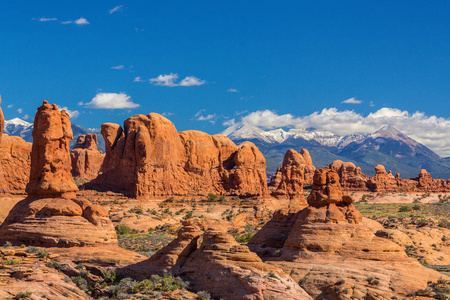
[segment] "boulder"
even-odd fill
[[[147,115],[138,115],[131,117],[124,122],[124,130],[117,124],[107,123],[102,125],[102,134],[105,140],[106,148],[106,154],[101,173],[91,185],[119,191],[135,197],[175,195],[206,195],[210,193],[245,196],[260,196],[267,193],[267,187],[265,169],[266,165],[264,157],[254,144],[245,142],[237,146],[225,136],[217,135],[212,136],[199,131],[186,131],[178,133],[174,125],[167,118],[155,113]]]
[[[340,179],[340,183],[343,189],[346,190],[359,191],[363,191],[367,190],[366,184],[368,177],[362,172],[360,167],[356,167],[353,163],[349,162],[344,162],[339,160],[335,160],[332,164],[328,165],[328,168],[335,170],[339,175]]]

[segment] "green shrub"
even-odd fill
[[[218,196],[216,194],[210,193],[209,193],[207,197],[207,201],[210,202],[217,202],[218,200]]]
[[[121,224],[116,227],[116,232],[117,230],[118,235],[124,235],[129,234],[131,233],[131,229],[128,226],[124,225]]]
[[[400,206],[398,211],[401,212],[408,212],[412,211],[412,208],[408,205],[402,205]]]
[[[26,291],[28,292],[21,292],[14,297],[14,299],[22,299],[31,297],[32,293],[33,292]]]

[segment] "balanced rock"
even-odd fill
[[[267,262],[281,268],[292,276],[311,296],[327,299],[345,299],[353,297],[357,299],[368,299],[364,297],[379,295],[389,299],[393,296],[403,296],[427,286],[427,282],[437,280],[440,274],[421,265],[414,259],[408,257],[402,247],[386,239],[375,236],[373,231],[364,225],[362,216],[352,204],[353,200],[343,192],[340,186],[338,173],[331,169],[320,169],[315,172],[312,192],[308,198],[308,207],[294,214],[284,214],[285,219],[281,220],[279,215],[277,222],[270,221],[253,237],[248,245],[251,250],[256,252]],[[282,231],[277,231],[275,224],[281,225]],[[283,246],[275,247],[274,239]],[[285,236],[284,242],[279,236]]]
[[[33,131],[32,130],[33,142],[31,156],[31,168],[30,179],[26,188],[27,194],[34,197],[53,196],[62,196],[68,194],[74,194],[78,189],[73,180],[71,172],[71,163],[69,151],[69,144],[73,137],[69,116],[65,110],[59,111],[56,105],[51,105],[44,100],[43,105],[39,107],[35,117]]]
[[[230,235],[214,228],[210,228],[205,231],[201,245],[197,247],[197,240],[202,232],[198,227],[189,222],[181,229],[177,239],[159,251],[148,260],[133,266],[126,267],[128,274],[138,274],[145,277],[154,274],[160,274],[166,271],[187,279],[194,290],[206,290],[215,298],[232,299],[312,299],[293,279],[279,268],[266,264],[254,253],[249,250],[245,245],[241,245]],[[138,268],[135,273],[132,268]]]
[[[86,135],[80,135],[70,154],[71,158],[72,168],[72,174],[73,176],[83,180],[91,180],[97,177],[102,165],[105,155],[98,150],[97,145],[97,134],[88,134]]]
[[[20,201],[13,207],[0,227],[0,242],[10,241],[15,244],[22,244],[50,246],[77,246],[107,244],[117,245],[117,237],[112,223],[109,219],[108,213],[103,207],[96,205],[85,199],[75,198],[75,192],[77,188],[70,173],[69,143],[72,136],[71,126],[69,117],[65,111],[59,111],[55,105],[50,105],[45,100],[43,105],[39,107],[34,122],[30,180],[27,187],[28,198]]]
[[[300,153],[292,149],[286,152],[282,165],[277,170],[276,174],[271,179],[270,185],[275,187],[274,195],[286,195],[291,198],[298,197],[303,198],[303,185],[312,184],[312,180],[315,169],[308,151],[306,149],[302,149]]]
[[[106,148],[106,154],[100,175],[93,183],[93,185],[121,191],[134,197],[174,195],[205,195],[209,193],[250,196],[260,196],[267,193],[267,186],[265,170],[266,165],[263,155],[252,143],[246,142],[237,146],[225,136],[217,135],[211,136],[205,133],[197,131],[186,131],[178,133],[174,125],[167,118],[155,113],[147,115],[138,115],[131,117],[124,122],[124,130],[120,125],[109,123],[103,124],[101,132],[105,140]]]

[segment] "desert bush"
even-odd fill
[[[118,235],[124,235],[129,234],[131,233],[131,229],[128,226],[124,225],[121,224],[116,227],[116,231]]]

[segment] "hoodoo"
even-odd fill
[[[69,151],[69,143],[72,138],[72,132],[68,114],[64,111],[59,111],[56,105],[51,105],[46,101],[39,107],[34,122],[30,180],[27,186],[28,197],[15,205],[8,215],[0,228],[0,241],[9,241],[13,243],[49,246],[70,246],[108,244],[117,244],[117,235],[105,209],[98,205],[93,204],[88,200],[76,197],[75,193],[77,189],[70,172],[71,166]]]

